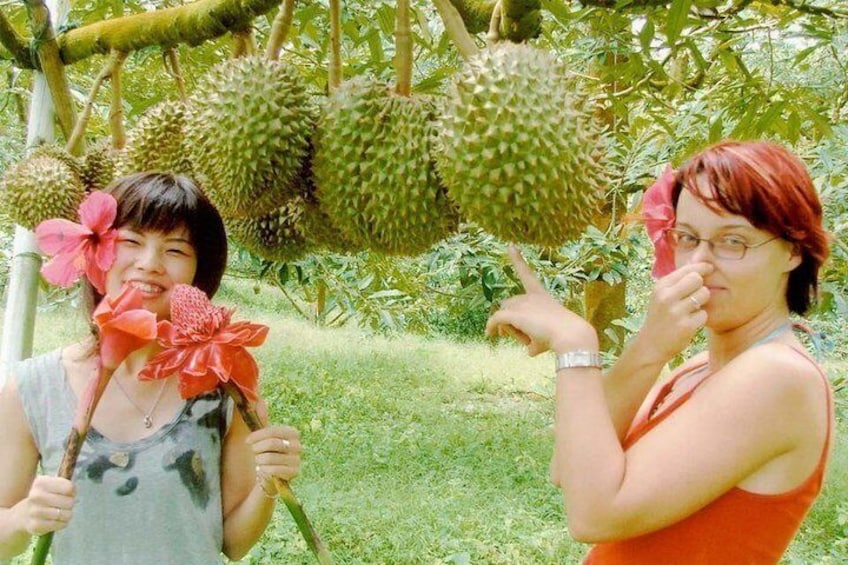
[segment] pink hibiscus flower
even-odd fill
[[[653,244],[655,257],[652,274],[655,278],[660,278],[670,273],[675,269],[674,252],[665,238],[665,231],[674,227],[675,223],[675,212],[672,201],[672,194],[675,183],[675,173],[669,164],[662,175],[645,191],[642,203],[642,218],[649,236]]]
[[[246,348],[261,345],[267,337],[269,327],[247,322],[231,323],[232,310],[214,306],[203,291],[193,286],[181,284],[172,289],[170,302],[171,320],[160,321],[158,325],[158,343],[166,349],[153,357],[139,375],[141,380],[151,380],[165,378],[174,373],[179,373],[179,390],[183,398],[189,398],[212,391],[220,384],[234,383],[251,403],[258,399],[258,366]]]
[[[64,219],[51,219],[41,222],[35,229],[37,242],[43,253],[53,257],[41,270],[42,274],[48,282],[63,287],[68,287],[75,283],[83,273],[100,294],[105,294],[105,281],[106,273],[115,261],[117,232],[112,226],[117,214],[117,202],[113,196],[95,190],[79,206],[81,225]]]

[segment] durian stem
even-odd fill
[[[315,556],[320,565],[332,565],[334,561],[314,528],[305,513],[302,506],[291,489],[287,481],[275,476],[274,481],[277,492],[287,507],[308,546]],[[230,381],[222,384],[222,388],[233,400],[236,407],[245,423],[252,432],[264,428],[253,404],[247,398],[242,390]]]
[[[252,55],[256,52],[256,46],[252,30],[248,29],[246,30],[238,30],[232,32],[233,45],[232,58],[235,59]]]
[[[122,67],[127,55],[123,51],[121,56],[116,58],[116,62],[111,74],[111,99],[109,117],[109,122],[112,141],[112,147],[118,150],[123,149],[126,144],[126,135],[124,123],[123,107],[123,103],[121,91],[121,75]]]
[[[480,51],[468,31],[458,11],[449,0],[432,0],[441,17],[448,35],[456,47],[462,57],[467,60],[476,55]]]
[[[163,57],[165,66],[168,73],[174,78],[181,100],[185,103],[188,99],[184,80],[176,48],[170,47],[163,52]]]
[[[411,93],[413,48],[410,27],[410,11],[409,0],[398,0],[396,9],[395,52],[395,67],[397,75],[396,93],[402,96],[409,97]]]
[[[267,45],[265,54],[268,59],[273,60],[278,60],[282,46],[286,40],[292,24],[295,4],[296,0],[284,0],[272,24]]]
[[[341,0],[329,0],[330,24],[330,58],[328,72],[328,90],[331,94],[341,85],[343,78],[341,51]]]
[[[33,37],[33,44],[50,92],[54,107],[56,116],[65,139],[69,139],[73,132],[76,120],[76,114],[69,84],[51,22],[49,11],[43,0],[25,0],[29,20],[29,24]],[[84,140],[80,139],[72,149],[71,154],[80,155],[84,152]]]
[[[489,45],[493,45],[501,40],[500,28],[502,20],[502,10],[503,12],[502,0],[497,0],[497,1],[493,9],[487,36],[487,42]]]
[[[65,147],[66,151],[71,152],[72,148],[76,146],[80,139],[84,134],[88,124],[95,99],[104,81],[111,77],[117,66],[121,65],[126,57],[126,53],[113,51],[107,63],[96,78],[91,88],[82,113],[75,125],[74,130],[67,142]]]

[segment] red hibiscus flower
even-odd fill
[[[258,373],[257,363],[246,348],[261,345],[267,337],[268,327],[247,322],[231,323],[232,310],[214,306],[203,291],[189,285],[180,284],[172,288],[170,303],[171,319],[158,322],[158,343],[166,349],[153,357],[139,375],[141,380],[151,380],[165,378],[174,373],[179,373],[179,390],[183,398],[190,398],[213,390],[220,384],[233,383],[251,403],[257,401]]]
[[[115,244],[117,237],[117,231],[111,228],[117,214],[117,202],[113,196],[95,190],[79,206],[81,225],[64,219],[52,219],[41,222],[36,228],[35,232],[38,245],[44,253],[53,257],[41,270],[42,274],[48,282],[64,287],[68,287],[75,283],[83,273],[101,294],[105,294],[105,274],[115,261]]]
[[[674,227],[675,223],[675,212],[672,201],[672,194],[675,183],[675,173],[669,164],[664,172],[645,192],[642,204],[642,218],[654,247],[655,258],[652,273],[655,278],[660,278],[670,273],[675,269],[674,252],[667,242],[665,236],[665,231]]]
[[[125,286],[117,297],[113,298],[107,296],[103,298],[93,313],[93,321],[99,330],[101,362],[105,368],[113,370],[132,352],[157,338],[156,314],[143,308],[141,292],[134,288]]]

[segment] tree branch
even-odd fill
[[[126,57],[126,53],[118,52],[113,52],[112,56],[96,78],[92,86],[81,116],[77,121],[72,134],[66,144],[66,149],[69,153],[76,146],[84,135],[90,116],[95,99],[104,81],[110,78]]]
[[[329,0],[330,22],[330,40],[328,75],[328,92],[333,93],[341,85],[343,78],[343,74],[341,56],[341,0]]]
[[[0,9],[0,42],[11,54],[17,67],[31,69],[36,69],[36,62],[33,58],[28,45],[22,36],[19,35],[5,15]]]
[[[267,43],[265,55],[269,60],[278,60],[282,45],[285,42],[293,20],[294,10],[296,0],[284,0],[272,24],[271,29]]]
[[[121,73],[126,54],[122,52],[116,56],[115,64],[111,71],[111,88],[112,92],[109,116],[109,122],[113,148],[119,150],[123,149],[126,144],[126,133],[124,124],[123,105],[121,90]]]
[[[185,83],[181,69],[178,54],[176,48],[172,47],[163,50],[163,62],[167,71],[174,79],[181,99],[183,103],[186,103],[188,99]]]
[[[167,48],[183,43],[194,46],[232,31],[249,27],[253,19],[267,12],[278,4],[278,0],[200,0],[181,6],[106,20],[70,30],[58,37],[62,60],[67,64],[71,64],[96,54],[107,54],[113,50],[131,52],[153,45],[160,45]]]
[[[775,6],[786,6],[803,13],[815,15],[819,15],[832,18],[848,18],[848,10],[822,7],[808,4],[806,0],[771,0],[771,4]]]
[[[395,67],[397,75],[396,92],[402,96],[409,97],[411,93],[413,48],[410,27],[409,0],[398,0],[396,11],[396,22],[395,39],[396,43],[395,62]]]

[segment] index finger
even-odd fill
[[[520,252],[516,247],[511,245],[508,249],[508,254],[518,277],[527,293],[545,293],[547,292],[544,286],[524,259]]]

